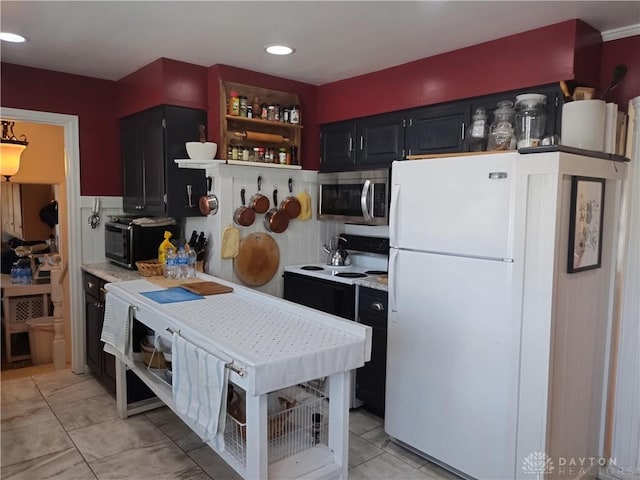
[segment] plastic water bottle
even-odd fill
[[[178,271],[178,278],[185,279],[183,278],[188,278],[188,256],[183,246],[181,245],[178,251],[177,257]]]
[[[171,247],[167,247],[165,255],[164,274],[165,278],[173,279],[177,278],[176,271],[176,253],[175,248]]]
[[[188,260],[187,264],[188,278],[195,278],[196,276],[196,267],[197,257],[196,253],[192,248],[188,253]]]
[[[28,266],[23,266],[21,269],[21,275],[22,283],[26,285],[28,285],[32,283],[33,282],[32,273],[30,265]]]
[[[20,272],[20,268],[17,261],[12,266],[10,274],[11,276],[11,283],[13,284],[17,284],[21,283]]]

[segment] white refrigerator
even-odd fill
[[[385,429],[390,436],[461,472],[476,478],[513,478],[516,432],[519,328],[511,319],[513,314],[512,283],[514,256],[511,244],[514,188],[511,156],[496,155],[472,160],[462,157],[393,163],[390,232],[390,315],[388,329],[388,356]]]
[[[394,162],[392,168],[390,219],[389,300],[385,428],[390,437],[467,478],[499,480],[529,479],[545,473],[544,478],[576,478],[580,472],[561,471],[562,461],[602,455],[607,377],[614,293],[614,269],[624,163],[559,152],[522,155],[511,151],[503,153]],[[572,182],[580,176],[604,179],[601,265],[595,269],[569,274],[567,268]],[[531,461],[544,453],[556,467],[553,472],[531,471]]]

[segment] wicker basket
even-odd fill
[[[137,261],[136,266],[138,270],[141,275],[146,277],[157,276],[163,276],[163,264],[158,263],[157,259],[152,259],[154,260]]]

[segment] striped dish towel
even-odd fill
[[[101,341],[105,343],[106,351],[109,353],[125,356],[128,352],[131,324],[130,318],[131,312],[129,303],[108,292],[106,298],[105,313],[103,327],[101,334]],[[111,350],[108,346],[112,347]]]
[[[224,429],[225,425],[228,372],[225,366],[225,361],[188,342],[178,334],[174,332],[172,343],[172,388],[174,404],[177,412],[190,420],[191,425],[199,436],[207,442],[213,441],[220,450],[224,450]]]

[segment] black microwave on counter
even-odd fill
[[[113,263],[126,268],[136,269],[136,261],[148,260],[157,258],[158,249],[164,238],[164,231],[172,232],[172,238],[180,238],[180,225],[142,225],[134,223],[132,218],[126,217],[121,217],[105,223],[105,257]]]

